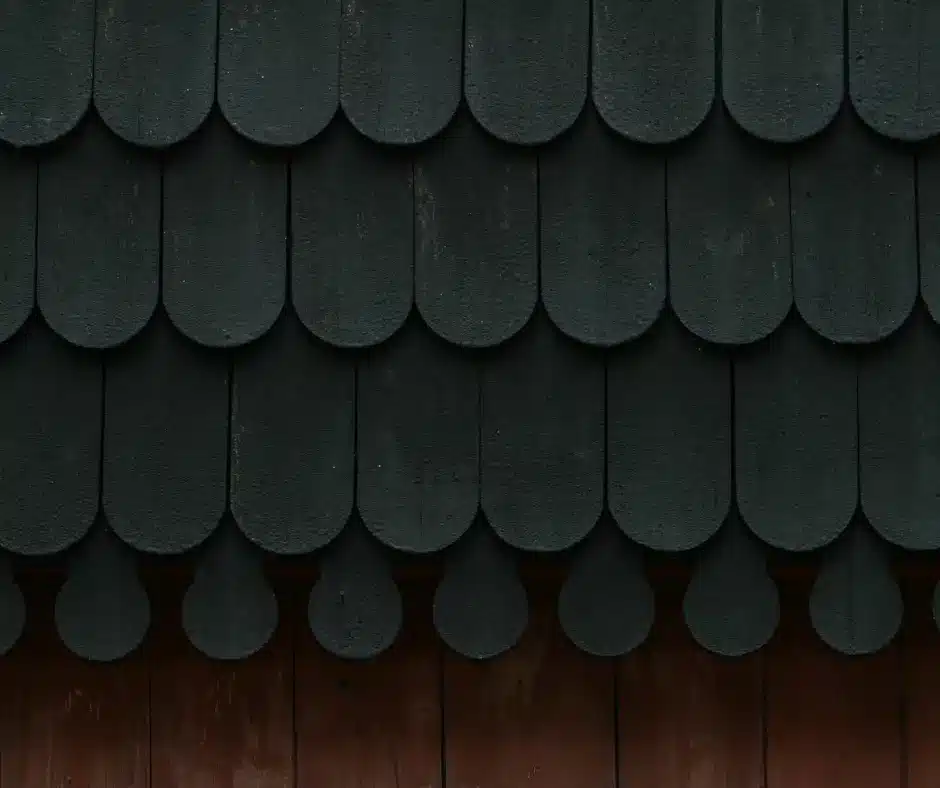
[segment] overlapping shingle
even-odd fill
[[[37,555],[62,563],[66,576],[56,614],[65,644],[87,659],[119,659],[143,640],[150,616],[140,554],[187,555],[192,581],[179,612],[192,643],[211,657],[234,660],[259,650],[271,635],[280,605],[262,560],[267,553],[305,561],[310,627],[325,649],[352,658],[376,657],[395,640],[403,613],[394,574],[401,553],[429,555],[440,580],[433,617],[444,642],[470,657],[490,657],[513,647],[527,623],[526,590],[517,567],[525,553],[554,553],[566,576],[557,611],[571,640],[591,654],[620,655],[644,641],[656,609],[646,564],[661,558],[693,567],[684,606],[688,627],[702,647],[730,656],[759,649],[775,632],[779,604],[769,559],[801,553],[817,575],[809,613],[824,642],[844,653],[870,653],[892,640],[904,613],[888,549],[931,550],[940,545],[936,500],[940,222],[936,138],[940,13],[926,3],[807,0],[655,0],[651,2],[479,0],[141,2],[135,0],[17,3],[0,34],[0,533],[15,572],[0,574],[0,652],[15,642],[24,617],[16,576]]]

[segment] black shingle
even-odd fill
[[[761,139],[784,143],[804,140],[824,129],[836,115],[844,97],[844,0],[763,0],[759,4],[749,0],[725,0],[721,5],[722,83],[724,103],[741,128]]]
[[[809,605],[813,625],[823,641],[838,652],[849,655],[860,655],[874,653],[884,648],[893,640],[901,626],[904,611],[901,592],[875,535],[864,521],[856,520],[826,556],[815,579]]]
[[[218,74],[217,85],[219,107],[225,117],[238,132],[250,140],[267,145],[298,145],[311,139],[322,131],[334,116],[338,103],[340,41],[339,36],[340,0],[267,0],[262,3],[251,0],[219,0]]]
[[[633,340],[647,330],[661,313],[666,297],[665,156],[659,151],[623,144],[590,106],[572,131],[556,144],[542,148],[539,157],[540,252],[541,298],[551,319],[560,330],[579,342],[606,347]]]
[[[489,137],[465,112],[439,139],[417,154],[414,165],[415,245],[415,300],[422,317],[434,332],[452,343],[472,347],[486,347],[499,344],[518,332],[531,316],[538,297],[538,188],[537,157],[528,150],[510,147]]]
[[[797,318],[788,321],[762,345],[737,355],[734,361],[735,421],[735,472],[737,501],[746,524],[767,544],[789,551],[813,550],[834,540],[848,525],[858,502],[858,413],[856,404],[857,372],[855,357],[814,334]]]
[[[177,332],[165,315],[156,316],[135,344],[124,349],[107,363],[103,452],[103,510],[111,526],[122,539],[141,551],[163,554],[181,553],[203,542],[217,526],[226,508],[229,420],[229,363],[215,352],[200,348]]]
[[[360,522],[353,520],[320,560],[320,574],[310,594],[308,609],[309,624],[318,643],[330,653],[349,659],[367,659],[376,657],[392,645],[401,629],[403,613],[401,596],[390,573],[386,556]]]
[[[24,555],[46,555],[63,550],[77,542],[91,526],[98,509],[101,436],[102,360],[89,352],[73,348],[53,333],[39,318],[32,318],[15,337],[0,346],[0,547]]]
[[[521,334],[484,362],[482,376],[482,454],[481,493],[482,509],[491,527],[505,541],[516,548],[535,551],[558,551],[574,545],[590,532],[601,514],[604,494],[604,364],[599,353],[586,352],[556,330],[540,310]]]
[[[912,153],[878,138],[861,124],[850,108],[844,108],[827,137],[814,140],[793,154],[790,164],[794,293],[797,307],[808,324],[825,337],[840,343],[866,343],[882,339],[897,329],[910,314],[918,290],[914,166]]]
[[[926,0],[914,2],[873,2],[869,0],[847,0],[849,32],[849,92],[853,104],[862,119],[874,129],[890,138],[907,141],[921,141],[936,135],[940,129],[940,6]]]
[[[0,28],[0,111],[0,139],[15,146],[41,145],[61,137],[74,127],[88,108],[92,92],[95,0],[45,0],[44,2],[10,3],[4,6],[4,21]]]
[[[579,548],[558,598],[558,619],[566,635],[582,650],[593,655],[612,657],[625,655],[643,643],[649,634],[655,618],[655,595],[647,579],[640,550],[625,537],[609,519],[604,518]]]
[[[462,0],[355,0],[342,3],[340,98],[345,115],[361,133],[376,142],[394,144],[413,144],[427,140],[442,130],[454,116],[461,99],[461,60],[464,11]]]
[[[922,309],[917,309],[914,317],[895,337],[864,356],[859,367],[860,480],[862,509],[874,529],[886,540],[907,549],[919,550],[940,548],[940,437],[940,331]]]
[[[547,142],[569,128],[579,115],[587,95],[589,50],[590,4],[584,0],[465,0],[465,92],[468,105],[476,120],[491,134],[500,140],[527,145]]]
[[[6,556],[0,554],[0,656],[6,655],[18,642],[24,629],[26,618],[26,604],[22,593],[11,570],[9,561]]]
[[[714,101],[716,81],[715,0],[656,0],[652,2],[624,2],[620,0],[593,0],[592,96],[599,112],[613,129],[629,139],[646,143],[667,143],[682,139],[696,129],[708,114]]]
[[[114,661],[128,655],[142,643],[150,626],[150,602],[146,591],[137,575],[133,551],[117,538],[105,522],[99,520],[89,536],[72,556],[70,571],[55,600],[55,620],[57,629],[64,643],[72,652],[85,659],[98,662]]]
[[[671,304],[682,323],[699,337],[715,343],[740,344],[756,341],[774,331],[788,312],[792,303],[789,198],[787,162],[783,151],[756,142],[736,128],[723,110],[717,109],[690,140],[668,158],[668,220],[669,276]]]
[[[0,341],[8,341],[23,325],[34,307],[36,219],[37,166],[33,158],[0,146],[0,323]]]
[[[257,652],[266,645],[277,628],[279,615],[277,598],[264,576],[258,555],[231,522],[225,522],[207,542],[191,583],[184,596],[181,609],[182,625],[191,643],[201,652],[212,658],[230,660],[243,659]]]
[[[199,133],[166,156],[163,178],[163,300],[168,316],[179,331],[198,344],[214,347],[240,346],[261,336],[274,324],[284,304],[286,285],[288,175],[285,159],[262,149],[247,146],[216,113]]]
[[[73,344],[94,349],[111,348],[126,341],[143,329],[155,311],[159,296],[161,216],[160,161],[115,137],[96,116],[80,126],[73,138],[42,157],[39,168],[37,256],[37,302],[42,315],[53,330]]]
[[[309,553],[328,544],[342,530],[352,512],[354,500],[355,361],[311,338],[295,315],[287,313],[263,339],[242,350],[234,360],[232,389],[230,509],[242,531],[256,544],[270,553],[291,555]]]
[[[195,131],[209,115],[215,95],[218,13],[217,0],[162,0],[154,3],[135,0],[101,0],[96,9],[94,105],[107,125],[123,139],[142,146],[163,147],[179,142]],[[89,0],[80,5],[96,5]]]
[[[607,361],[607,461],[609,508],[620,527],[633,540],[652,549],[672,551],[694,548],[716,533],[728,513],[731,496],[731,370],[727,356],[689,334],[671,314],[666,314],[645,337],[610,354]]]
[[[518,643],[528,623],[528,595],[518,576],[511,553],[493,534],[481,518],[447,556],[443,577],[436,590],[433,605],[434,625],[442,639],[451,649],[464,656],[475,659],[488,659],[503,653]]]
[[[358,509],[367,528],[384,544],[400,550],[423,553],[437,551],[455,542],[471,525],[478,511],[480,496],[480,386],[478,365],[472,358],[430,334],[416,318],[392,340],[361,361],[358,373],[357,431]]]
[[[402,153],[371,145],[342,121],[331,127],[319,140],[296,154],[291,167],[291,279],[293,304],[302,321],[315,336],[334,345],[348,348],[369,346],[384,341],[399,329],[411,309],[413,298],[414,233],[412,173],[411,159]]]
[[[691,635],[702,647],[721,656],[736,657],[755,652],[769,642],[776,630],[780,614],[779,590],[767,570],[765,552],[736,515],[732,515],[705,549],[686,590],[683,606],[685,619]]]
[[[527,551],[566,574],[557,610],[571,641],[592,654],[622,654],[644,641],[656,611],[646,565],[693,567],[685,599],[686,624],[702,647],[730,656],[760,649],[777,627],[776,571],[796,554],[817,579],[809,613],[822,638],[841,653],[866,653],[891,641],[902,616],[892,558],[939,547],[937,432],[940,230],[937,10],[926,4],[825,0],[594,0],[215,1],[47,0],[10,9],[0,39],[0,547],[13,553],[14,575],[0,574],[0,652],[17,641],[25,615],[16,580],[37,554],[65,574],[57,626],[68,647],[90,660],[116,659],[139,644],[150,620],[141,553],[176,554],[193,583],[178,611],[191,641],[207,655],[230,660],[258,651],[271,637],[281,601],[264,572],[266,554],[292,557],[310,599],[310,626],[326,649],[346,657],[375,657],[393,642],[403,621],[396,575],[401,555],[441,576],[433,617],[444,642],[469,657],[493,656],[515,645],[527,624],[527,591],[516,568]]]

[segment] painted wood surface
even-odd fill
[[[424,581],[406,585],[403,637],[377,660],[345,661],[325,652],[304,627],[306,596],[282,594],[278,633],[262,651],[243,661],[211,660],[193,648],[168,610],[179,603],[185,585],[162,589],[148,646],[135,656],[109,665],[79,661],[56,639],[52,619],[57,588],[28,589],[36,610],[21,641],[0,665],[0,788],[517,788],[563,788],[574,785],[613,788],[934,788],[940,775],[937,751],[940,641],[929,604],[913,605],[898,642],[873,657],[845,658],[820,642],[806,616],[808,586],[783,583],[781,627],[763,652],[734,660],[710,654],[693,641],[682,619],[682,584],[658,587],[656,623],[647,642],[622,660],[586,656],[567,640],[558,623],[555,586],[531,589],[529,629],[516,646],[495,660],[475,661],[447,650],[432,628],[433,586]],[[904,589],[909,599],[929,597],[920,587]]]

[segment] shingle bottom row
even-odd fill
[[[656,593],[648,578],[643,550],[624,537],[614,524],[602,522],[572,556],[557,598],[557,616],[563,632],[582,652],[605,657],[623,656],[642,644],[650,633],[656,614]],[[780,617],[780,592],[767,567],[767,550],[733,517],[701,551],[697,552],[683,601],[683,613],[690,635],[704,649],[723,656],[742,656],[756,651],[772,640]],[[398,637],[405,613],[389,554],[359,523],[351,523],[317,560],[317,573],[307,601],[307,622],[317,642],[330,653],[352,660],[378,658]],[[459,654],[475,659],[493,658],[513,647],[522,637],[528,623],[529,599],[512,551],[483,523],[478,523],[443,557],[432,606],[434,627],[445,644]],[[143,643],[151,624],[151,600],[138,572],[138,554],[122,543],[107,526],[98,524],[70,557],[67,572],[55,600],[55,626],[65,646],[81,658],[102,663],[128,656]],[[231,524],[220,527],[199,557],[180,610],[183,630],[194,647],[212,659],[243,660],[263,648],[273,636],[279,621],[279,599],[266,574],[262,553]],[[864,522],[856,523],[816,561],[808,612],[816,633],[831,649],[849,656],[879,652],[895,638],[904,620],[904,601],[883,542]],[[21,591],[19,567],[0,559],[0,655],[14,652],[30,616],[30,595]]]

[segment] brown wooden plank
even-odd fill
[[[297,788],[439,788],[441,783],[440,645],[431,625],[430,605],[434,587],[422,583],[403,587],[404,627],[395,644],[374,661],[356,662],[336,658],[319,647],[306,627],[298,635],[296,658],[297,684],[296,696]]]
[[[262,651],[243,661],[227,662],[209,660],[190,645],[182,629],[180,610],[182,588],[166,585],[151,597],[158,600],[149,652],[152,675],[152,754],[153,788],[293,788],[293,729],[292,610],[280,593],[281,610],[280,625],[274,638]]]
[[[906,788],[936,788],[940,779],[940,706],[937,700],[940,695],[940,635],[932,615],[931,604],[934,584],[921,581],[910,584],[906,599],[907,622],[902,632],[901,646],[903,663],[904,742],[907,777]]]
[[[14,650],[1,661],[2,701],[0,705],[0,786],[26,788],[149,788],[148,678],[146,661],[140,653],[113,664],[88,663],[71,654],[60,642],[54,628],[53,615],[58,578],[48,576],[25,590],[29,612],[26,631]]]
[[[760,654],[732,660],[711,655],[692,640],[682,616],[682,589],[671,585],[657,588],[657,618],[649,640],[635,652],[621,660],[618,673],[618,697],[620,785],[639,788],[755,788],[763,781],[762,706],[762,658]]]
[[[567,788],[571,786],[612,787],[616,784],[616,767],[614,703],[614,662],[588,657],[570,644],[558,625],[556,612],[557,588],[551,586],[530,594],[530,624],[521,642],[512,650],[488,662],[474,662],[449,652],[445,659],[445,764],[448,788]]]
[[[811,627],[808,606],[808,587],[784,586],[781,601],[781,626],[767,656],[767,788],[829,788],[836,785],[857,788],[900,788],[901,768],[900,704],[901,697],[900,652],[895,645],[874,656],[848,658],[828,649]]]

